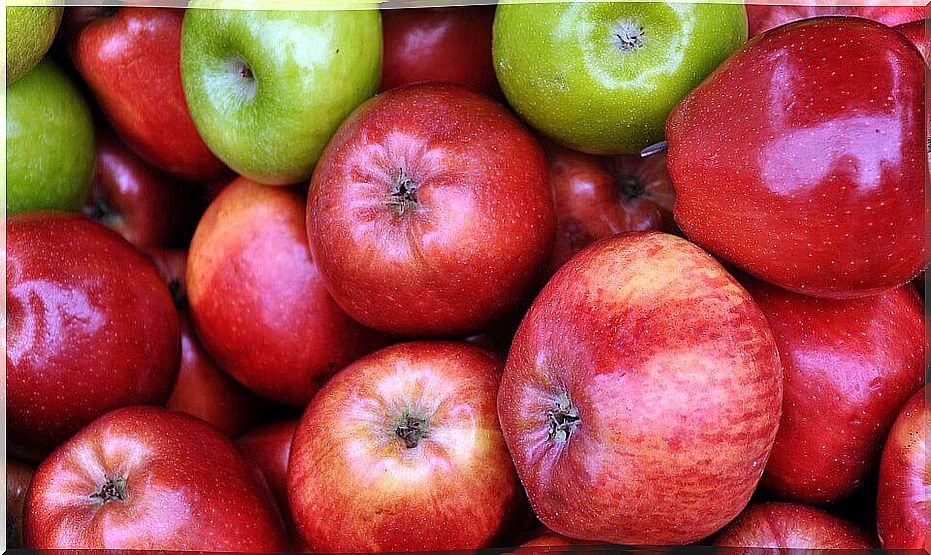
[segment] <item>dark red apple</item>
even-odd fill
[[[114,408],[137,404],[162,404],[167,400],[177,376],[180,354],[179,323],[170,293],[149,260],[113,231],[92,220],[76,215],[38,212],[11,216],[7,224],[7,381],[7,410],[8,440],[20,454],[32,458],[48,451],[97,417]]]
[[[168,176],[152,168],[127,149],[120,141],[107,131],[100,131],[97,135],[97,154],[92,193],[84,207],[84,213],[112,228],[137,247],[155,247],[178,246],[187,242],[194,228],[197,203],[195,192],[191,185]]]
[[[927,64],[931,55],[931,35],[929,35],[927,28],[927,22],[921,18],[914,21],[895,26],[895,29],[904,35],[911,43],[915,45],[924,58]]]
[[[384,50],[381,89],[386,90],[413,83],[432,81],[442,81],[460,84],[494,96],[501,95],[494,69],[492,55],[492,29],[495,13],[495,6],[465,6],[459,7],[395,9],[382,10],[382,21]]]
[[[580,252],[560,269],[539,294],[518,329],[509,354],[498,397],[498,411],[509,449],[535,512],[542,523],[556,533],[581,540],[625,544],[683,544],[697,541],[720,529],[744,508],[759,481],[776,433],[782,398],[782,373],[775,343],[765,318],[744,289],[713,258],[682,238],[657,232],[636,232],[605,239]]]
[[[148,256],[167,285],[174,301],[175,306],[180,310],[185,309],[188,305],[186,283],[187,251],[178,249],[148,248],[142,251]]]
[[[509,528],[522,505],[520,488],[500,430],[494,406],[501,360],[487,351],[460,343],[418,342],[394,345],[365,357],[335,375],[312,399],[294,435],[288,471],[290,503],[296,521],[312,552],[383,552],[470,549],[486,547]]]
[[[123,549],[213,551],[281,552],[286,545],[281,523],[267,487],[255,480],[255,474],[241,451],[232,442],[209,425],[192,416],[154,407],[129,407],[110,412],[91,423],[50,455],[37,470],[25,502],[25,543],[33,549]]]
[[[602,545],[607,546],[611,544],[593,544],[582,540],[578,540],[557,534],[553,532],[549,532],[540,536],[521,545],[515,552],[520,554],[541,553],[561,552],[565,551],[574,552],[578,551],[573,550],[559,549],[572,546],[585,545]]]
[[[746,6],[749,26],[749,36],[753,37],[770,29],[795,21],[817,17],[834,16],[847,16],[865,18],[891,26],[922,19],[924,15],[925,8],[921,6],[909,6],[881,5],[889,2],[879,2],[880,5],[857,6],[823,5],[767,5],[763,4]]]
[[[675,227],[672,211],[675,198],[673,186],[666,169],[666,154],[661,153],[643,158],[632,156],[604,157],[577,152],[548,141],[545,145],[548,160],[550,184],[553,192],[556,210],[556,239],[551,264],[552,273],[576,253],[597,240],[624,232],[653,230],[674,231]]]
[[[367,101],[348,118],[328,145],[314,173],[308,199],[307,232],[320,270],[335,301],[357,321],[387,333],[412,336],[467,336],[515,313],[533,294],[549,261],[554,227],[552,198],[548,189],[544,153],[534,137],[504,107],[466,88],[445,84],[423,84],[394,89]]]
[[[782,497],[812,503],[830,503],[850,495],[874,472],[883,441],[901,406],[922,385],[924,374],[924,320],[922,303],[911,286],[907,285],[867,298],[850,300],[819,299],[796,294],[756,281],[747,283],[750,293],[768,319],[777,343],[784,369],[784,395],[782,419],[762,484]]]
[[[305,199],[295,190],[263,186],[241,178],[225,188],[209,207],[199,223],[189,250],[187,284],[190,309],[201,341],[215,362],[252,391],[285,404],[305,406],[323,378],[384,343],[383,338],[353,321],[335,304],[327,291],[308,248],[304,224]]]
[[[210,151],[198,133],[189,113],[182,86],[180,66],[181,30],[184,10],[168,8],[121,8],[105,12],[106,16],[91,20],[78,31],[73,48],[74,63],[117,133],[145,160],[163,171],[194,181],[213,180],[230,171]]]
[[[903,407],[890,431],[883,450],[879,473],[879,485],[877,503],[877,529],[883,549],[922,549],[931,552],[931,520],[928,509],[931,498],[931,468],[928,457],[928,428],[931,418],[926,400],[931,390],[927,386],[914,394]]]
[[[674,109],[667,121],[668,167],[676,189],[675,219],[688,237],[724,260],[771,283],[809,295],[850,298],[874,294],[909,281],[925,267],[925,178],[927,171],[924,94],[925,66],[918,53],[898,32],[875,22],[853,18],[820,18],[780,27],[751,42],[721,65]]]
[[[851,523],[822,510],[796,503],[772,502],[765,502],[751,505],[743,512],[714,539],[714,545],[719,546],[775,549],[774,554],[784,549],[870,549],[875,547],[875,541],[863,530]]]
[[[24,500],[35,469],[31,466],[15,460],[6,459],[6,518],[7,538],[6,548],[11,549],[24,549],[23,534]]]

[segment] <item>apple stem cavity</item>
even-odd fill
[[[91,494],[91,499],[99,499],[102,504],[104,504],[115,501],[124,501],[126,497],[126,478],[107,479],[107,480],[98,492]]]
[[[237,59],[229,64],[229,71],[234,77],[242,93],[246,98],[251,100],[256,95],[257,80],[253,71],[248,63],[241,59]]]
[[[409,449],[416,448],[421,440],[427,437],[427,429],[426,420],[410,415],[406,415],[402,420],[395,430],[395,434],[404,441],[405,447]]]
[[[548,436],[550,440],[559,443],[567,443],[574,431],[579,427],[581,419],[580,419],[577,408],[566,393],[561,393],[555,398],[554,408],[547,412],[549,420],[549,429]]]
[[[611,29],[611,34],[613,38],[613,44],[620,50],[624,52],[630,52],[642,48],[644,45],[645,39],[644,28],[638,24],[628,21],[619,21]]]
[[[407,212],[413,212],[418,206],[416,195],[418,185],[403,169],[399,169],[392,182],[391,190],[387,202],[388,206],[393,206],[398,216],[402,216]]]
[[[643,196],[645,189],[643,185],[635,176],[629,175],[623,175],[618,177],[618,184],[621,193],[625,200],[630,201],[634,200]]]

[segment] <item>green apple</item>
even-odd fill
[[[183,24],[181,62],[184,90],[195,125],[212,151],[238,173],[263,183],[281,185],[308,180],[323,149],[341,122],[358,106],[377,92],[381,70],[382,37],[380,15],[376,10],[258,11],[212,9],[189,9]],[[215,3],[202,1],[191,3],[194,8],[204,8]]]
[[[6,8],[6,57],[7,86],[17,80],[38,64],[51,45],[56,33],[62,17],[63,9],[59,7],[20,6]]]
[[[81,93],[62,70],[46,58],[7,89],[6,122],[6,163],[7,209],[9,213],[49,209],[54,210],[75,211],[80,209],[88,194],[95,161],[95,146],[93,122],[90,110]]]
[[[493,49],[496,74],[509,103],[534,128],[569,147],[596,154],[632,154],[662,139],[665,119],[675,104],[747,40],[747,20],[744,5],[643,2],[595,2],[587,3],[514,4],[500,5],[495,16]]]

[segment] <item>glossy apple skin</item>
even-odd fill
[[[378,552],[471,549],[489,546],[502,532],[507,532],[520,506],[520,488],[499,427],[495,407],[495,395],[502,361],[487,351],[461,343],[417,342],[394,345],[361,359],[334,376],[311,401],[294,435],[288,472],[290,503],[297,523],[312,552]],[[401,426],[412,426],[410,418],[419,418],[426,437],[402,436]]]
[[[710,256],[683,239],[659,232],[637,232],[596,242],[566,263],[541,291],[522,322],[511,347],[498,396],[498,412],[511,455],[538,519],[556,533],[591,542],[662,545],[692,543],[720,529],[743,509],[757,485],[776,434],[782,398],[782,374],[776,346],[764,316],[737,282]]]
[[[903,407],[891,429],[883,451],[879,471],[879,486],[877,500],[877,529],[883,549],[931,549],[931,521],[927,510],[931,488],[931,476],[929,472],[927,442],[928,427],[931,420],[926,401],[929,391],[927,386],[914,394]]]
[[[470,87],[493,96],[501,96],[492,61],[492,29],[495,11],[494,6],[467,6],[459,7],[395,9],[382,10],[382,20],[384,49],[381,84],[382,91],[413,83],[433,81],[451,82]]]
[[[384,343],[383,338],[350,319],[331,298],[307,246],[304,223],[305,199],[297,191],[260,185],[245,178],[241,178],[226,187],[207,209],[199,224],[189,249],[187,286],[190,309],[201,341],[215,362],[249,389],[281,403],[298,406],[306,405],[325,377]]]
[[[662,153],[643,158],[632,156],[602,157],[574,151],[548,141],[545,145],[548,161],[549,177],[556,208],[556,237],[550,270],[552,274],[575,254],[597,240],[624,232],[656,230],[673,232],[676,228],[672,212],[675,195],[672,183],[666,170],[666,154]]]
[[[870,19],[891,26],[895,26],[924,18],[924,7],[918,6],[830,6],[755,5],[747,4],[747,12],[750,37],[754,37],[768,30],[791,22],[810,18],[830,16],[849,16]]]
[[[36,468],[21,462],[7,458],[6,463],[6,487],[7,549],[24,549],[23,536],[24,499]]]
[[[286,547],[283,529],[268,488],[256,481],[252,468],[235,444],[206,423],[192,416],[154,407],[126,407],[100,417],[61,446],[38,468],[26,499],[25,536],[28,547],[39,549],[136,549],[271,552],[283,551]],[[113,484],[123,479],[121,495],[116,495],[121,486]]]
[[[900,34],[880,24],[855,18],[822,18],[784,26],[752,41],[728,60],[676,107],[667,122],[668,168],[676,189],[675,219],[689,238],[725,261],[776,285],[809,295],[848,298],[878,293],[911,280],[925,265],[924,228],[927,161],[925,142],[924,65],[919,55]]]
[[[148,8],[120,8],[112,16],[93,19],[78,32],[73,51],[74,64],[89,87],[115,130],[144,160],[164,171],[193,181],[204,181],[216,178],[230,171],[211,152],[200,136],[189,113],[182,86],[180,64],[181,34],[184,9]]]
[[[784,367],[784,394],[782,420],[762,482],[765,487],[782,497],[810,503],[830,503],[849,496],[875,471],[877,459],[885,436],[903,403],[922,385],[924,374],[924,317],[922,302],[909,284],[871,297],[849,300],[831,300],[803,296],[757,281],[747,282],[748,289],[770,323]]]
[[[574,539],[551,532],[548,532],[540,536],[521,545],[515,552],[524,554],[531,553],[542,553],[557,552],[564,551],[557,548],[582,545],[610,545],[608,544],[594,544],[581,540]],[[557,549],[547,549],[549,548],[555,548]]]
[[[901,33],[912,42],[921,53],[927,64],[931,54],[931,39],[926,29],[927,23],[922,18],[914,21],[895,26],[895,29]]]
[[[33,457],[46,452],[97,417],[117,407],[139,404],[162,404],[167,399],[177,376],[180,354],[178,318],[169,291],[148,259],[113,231],[100,224],[80,216],[41,212],[12,216],[7,223],[7,312],[9,323],[7,338],[7,423],[10,443],[22,449],[21,455]]]
[[[546,182],[545,158],[537,141],[504,107],[465,87],[437,83],[408,86],[383,93],[360,107],[342,126],[325,151],[314,174],[308,198],[307,232],[319,267],[336,302],[357,321],[387,333],[410,336],[463,336],[475,333],[516,311],[533,293],[549,260],[554,234],[553,202]]]
[[[870,549],[876,547],[875,542],[866,532],[854,524],[837,517],[825,511],[801,504],[781,502],[765,502],[752,504],[713,540],[716,546],[780,549]]]
[[[110,132],[102,131],[97,134],[97,156],[91,194],[83,209],[84,213],[113,229],[134,245],[140,248],[178,246],[188,241],[193,231],[197,202],[191,185],[156,170],[140,159]]]

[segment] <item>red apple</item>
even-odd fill
[[[412,336],[466,336],[512,314],[532,296],[549,261],[554,225],[552,199],[546,183],[545,157],[537,141],[504,107],[469,89],[446,84],[423,84],[394,89],[367,101],[348,118],[328,145],[314,173],[308,200],[307,232],[320,270],[335,301],[359,322],[388,333]]]
[[[7,541],[6,548],[11,549],[24,549],[22,528],[24,513],[23,509],[25,497],[35,470],[32,466],[10,459],[6,459],[6,505],[7,527]]]
[[[895,421],[886,441],[879,469],[879,485],[877,503],[877,525],[880,541],[884,549],[922,549],[931,552],[931,520],[928,509],[931,498],[931,469],[929,465],[927,445],[928,429],[931,418],[926,399],[931,390],[927,386],[915,394],[904,406]]]
[[[667,121],[668,167],[676,189],[675,219],[688,237],[726,261],[769,282],[809,295],[850,298],[877,293],[909,281],[925,266],[925,179],[927,167],[924,121],[924,65],[916,50],[898,33],[880,24],[856,18],[822,18],[780,27],[751,42],[725,62],[676,107]]]
[[[472,549],[488,546],[507,529],[520,506],[520,488],[500,430],[494,404],[501,362],[491,353],[463,343],[415,342],[392,346],[361,359],[335,375],[309,404],[294,435],[288,473],[290,504],[296,521],[312,552],[382,552]]]
[[[442,81],[460,84],[494,96],[501,95],[492,60],[492,28],[495,12],[494,6],[467,6],[463,7],[388,9],[382,10],[382,21],[384,50],[381,89],[386,90],[409,84],[430,81]]]
[[[603,240],[582,251],[561,268],[539,294],[518,329],[509,354],[498,397],[498,409],[504,434],[520,477],[539,520],[556,533],[585,541],[624,544],[684,544],[702,539],[725,525],[745,507],[760,478],[776,433],[782,397],[782,374],[775,342],[764,317],[743,288],[713,258],[682,238],[657,232],[636,232]]]
[[[180,354],[178,319],[169,291],[148,259],[112,230],[92,220],[74,215],[38,212],[11,216],[7,224],[7,380],[7,423],[10,443],[23,450],[19,453],[32,457],[48,451],[98,416],[114,408],[134,404],[162,404],[167,399],[177,376]]]
[[[168,8],[121,8],[86,24],[78,31],[73,49],[74,63],[117,133],[145,160],[163,171],[195,181],[207,181],[216,178],[230,171],[210,151],[198,133],[189,113],[182,86],[180,66],[181,30],[184,10]]]
[[[604,157],[581,153],[550,142],[545,143],[548,160],[550,181],[556,206],[556,238],[550,272],[554,272],[576,253],[597,240],[624,232],[655,230],[675,231],[672,211],[675,197],[672,183],[666,170],[666,154],[662,153],[643,158],[632,156]]]
[[[149,166],[126,148],[120,141],[106,131],[97,133],[97,154],[92,193],[84,208],[84,213],[112,228],[137,247],[177,246],[186,243],[193,231],[197,202],[191,185],[165,175]]]
[[[521,545],[515,552],[520,554],[560,552],[567,551],[559,548],[582,545],[603,545],[607,546],[611,544],[594,544],[560,535],[553,532],[548,532]],[[575,550],[569,550],[571,553]]]
[[[924,58],[927,64],[931,55],[931,35],[929,35],[927,28],[927,22],[921,18],[914,21],[896,26],[895,29],[904,35],[911,43],[915,45]]]
[[[715,538],[714,545],[719,546],[775,549],[774,553],[780,553],[782,549],[870,549],[875,547],[875,541],[863,530],[854,524],[839,518],[827,512],[801,504],[778,502],[765,502],[751,505]]]
[[[859,6],[815,5],[746,5],[749,27],[749,36],[753,37],[766,31],[791,22],[810,18],[830,16],[848,16],[864,18],[876,21],[889,26],[893,26],[924,18],[925,7],[919,6],[907,6],[881,5],[889,2],[879,2],[880,5]]]
[[[172,296],[175,305],[179,310],[184,309],[188,306],[186,283],[187,251],[176,249],[154,248],[147,248],[142,251],[148,256],[167,285]]]
[[[281,523],[267,487],[257,481],[242,452],[230,440],[196,417],[153,407],[129,407],[110,412],[91,423],[54,452],[37,470],[25,502],[25,543],[33,549],[123,549],[213,551],[281,552],[286,546]]]
[[[308,248],[304,224],[305,199],[297,192],[291,189],[267,187],[241,178],[225,188],[209,207],[199,223],[189,250],[187,284],[190,309],[201,341],[214,360],[237,380],[253,391],[282,403],[303,406],[310,400],[322,379],[383,343],[382,338],[350,319],[334,302],[327,291]]]
[[[924,320],[922,303],[909,284],[871,297],[852,300],[834,300],[806,297],[760,282],[749,282],[748,289],[770,323],[784,367],[784,395],[782,419],[762,484],[782,497],[813,503],[831,503],[852,494],[874,471],[883,440],[901,406],[922,384],[924,373]]]

